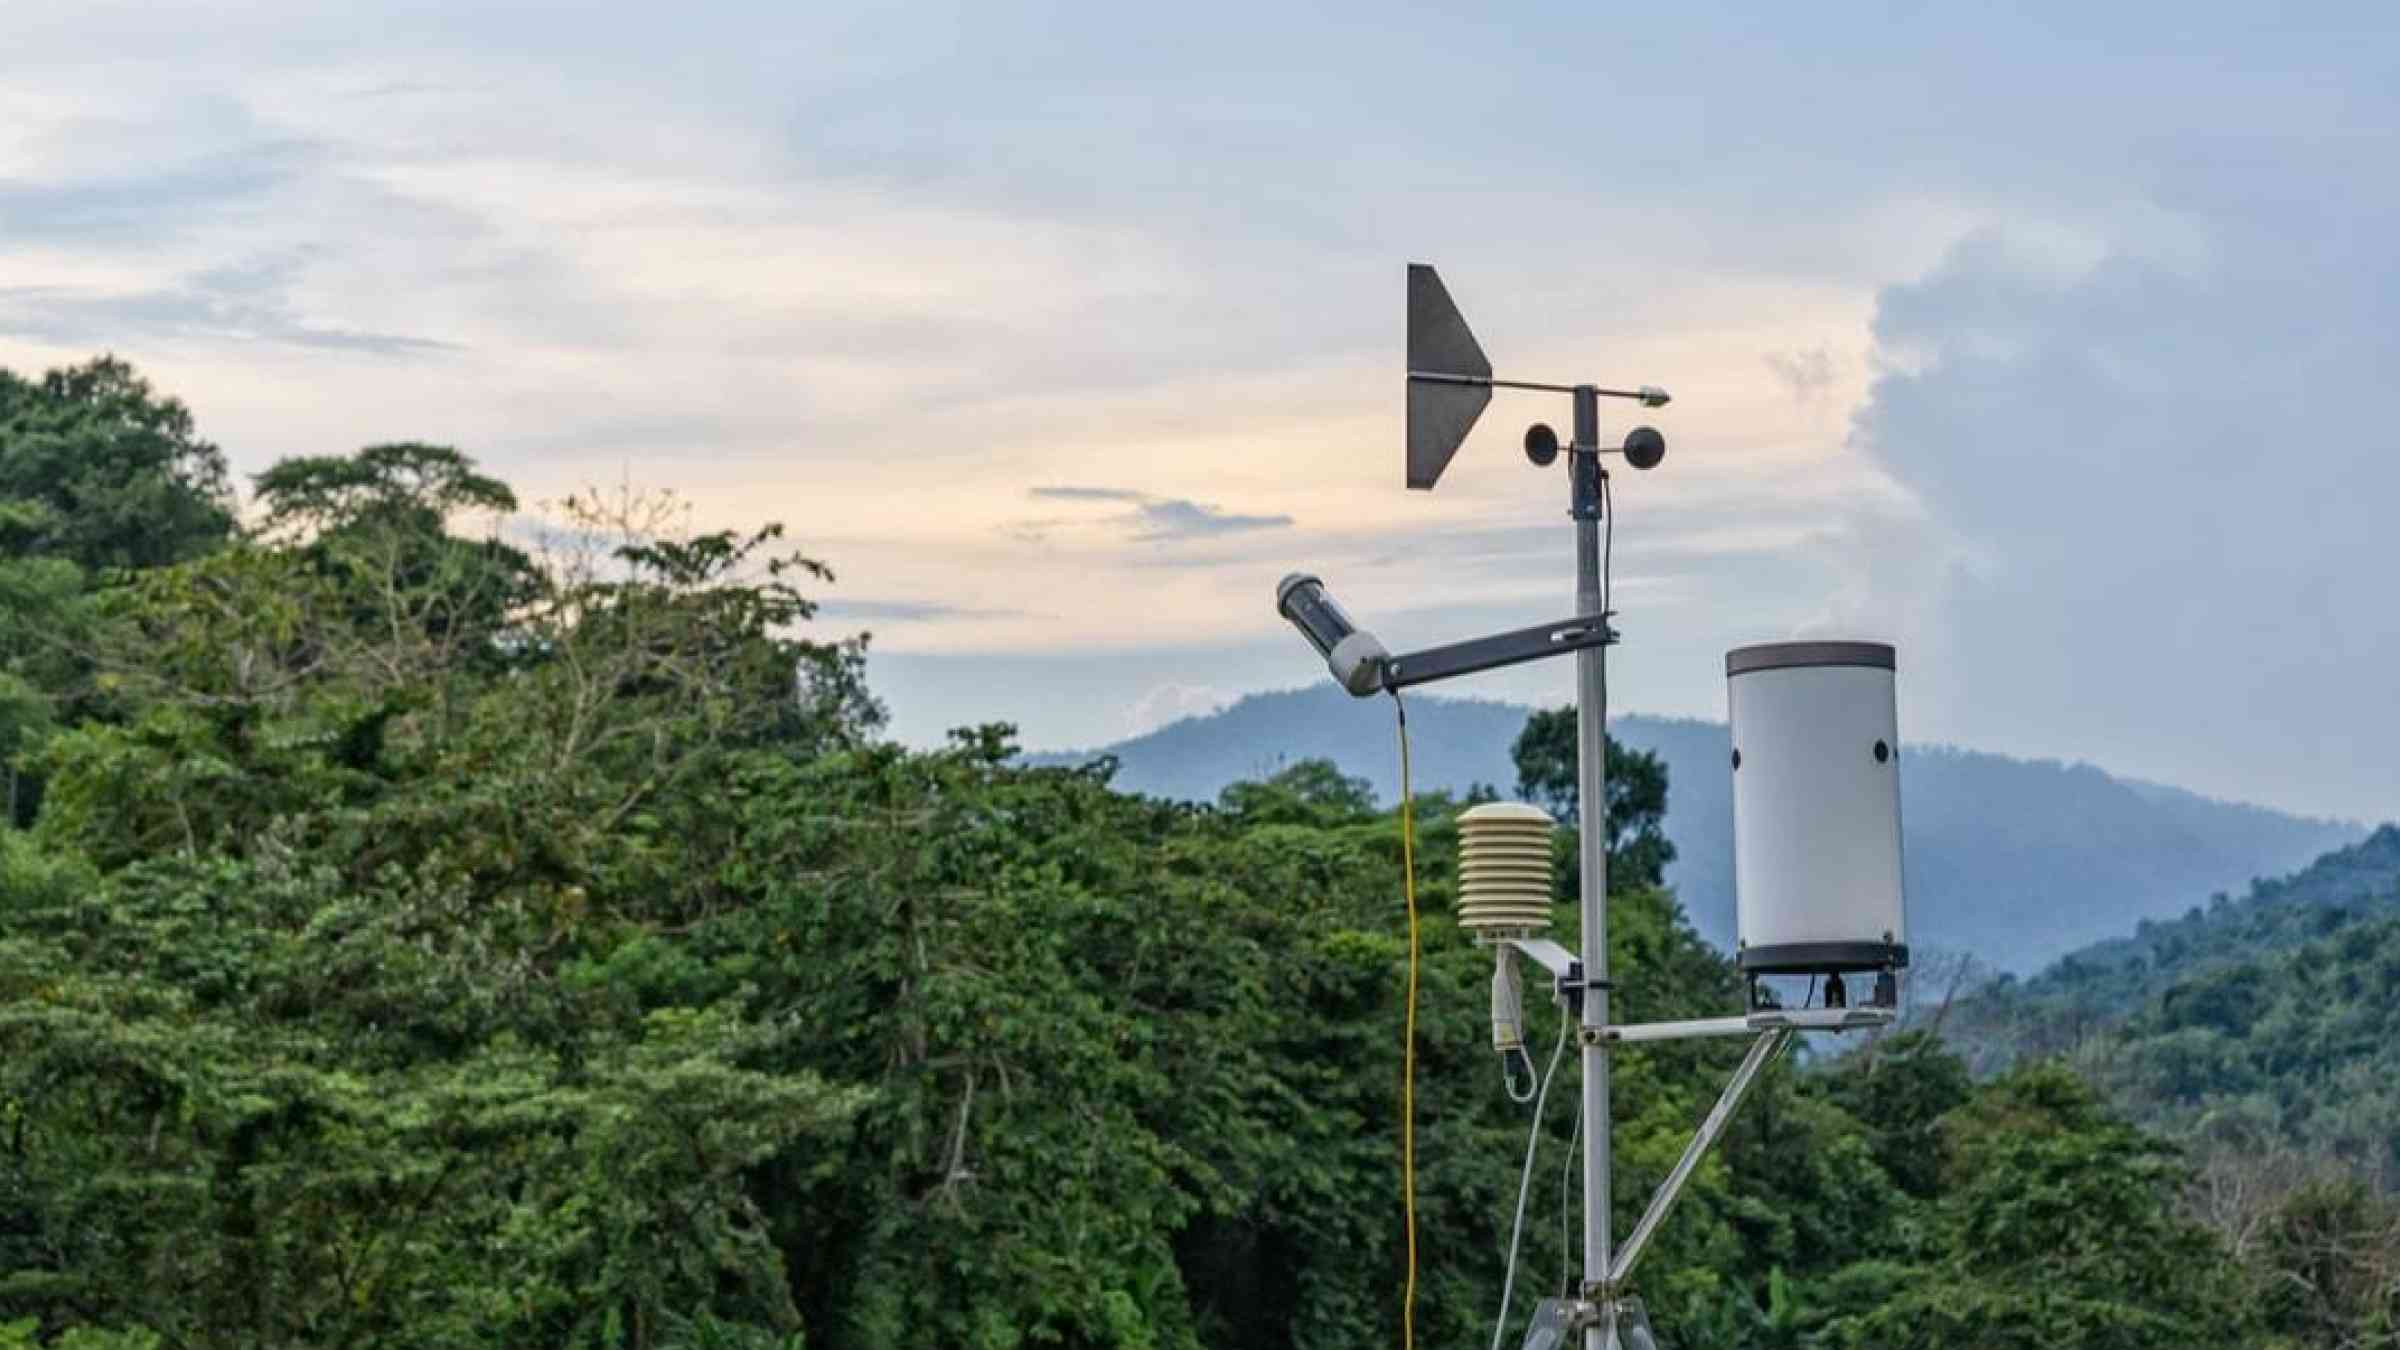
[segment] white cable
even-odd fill
[[[1530,1179],[1540,1139],[1544,1105],[1570,1033],[1568,1016],[1562,1012],[1561,1024],[1549,1065],[1542,1075],[1536,1095],[1508,1252],[1501,1307],[1493,1339],[1493,1350],[1500,1350],[1507,1326],[1523,1220],[1530,1187]]]
[[[1529,1079],[1533,1072],[1530,1058],[1521,1048],[1505,1052],[1503,1056],[1503,1083],[1504,1093],[1512,1103],[1521,1105],[1534,1101],[1535,1087],[1530,1081],[1523,1092],[1518,1091],[1516,1064],[1522,1061]]]

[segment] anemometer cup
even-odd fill
[[[1546,467],[1555,462],[1560,449],[1560,443],[1555,430],[1546,424],[1537,422],[1528,428],[1523,439],[1523,447],[1528,460],[1537,467]]]
[[[1649,426],[1640,426],[1628,433],[1623,442],[1622,451],[1627,463],[1637,470],[1653,469],[1662,462],[1666,452],[1666,443],[1662,434]]]

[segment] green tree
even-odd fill
[[[45,784],[33,763],[54,730],[106,712],[91,689],[90,592],[121,575],[203,556],[236,537],[233,501],[221,452],[196,435],[189,411],[175,399],[160,397],[123,361],[105,357],[29,380],[0,369],[0,764],[5,764],[6,819],[21,827],[33,822]]]
[[[127,362],[103,357],[30,380],[0,369],[0,557],[61,557],[88,571],[159,566],[200,555],[223,544],[235,531],[225,458],[216,446],[198,437],[189,411],[176,399],[159,397]]]
[[[1914,1031],[1891,1036],[1843,1060],[1833,1071],[1818,1076],[1811,1085],[1842,1106],[1865,1130],[1878,1164],[1900,1189],[1921,1200],[1934,1198],[1942,1191],[1942,1130],[1945,1117],[1972,1099],[1974,1086],[1963,1061],[1936,1038]]]
[[[1674,860],[1675,850],[1662,829],[1668,801],[1666,766],[1652,753],[1627,749],[1610,736],[1605,741],[1611,886],[1640,887],[1662,885],[1665,866]],[[1533,712],[1510,751],[1518,772],[1517,794],[1544,807],[1569,826],[1579,826],[1578,721],[1572,706]]]
[[[1296,762],[1264,780],[1239,782],[1227,786],[1219,797],[1220,807],[1244,825],[1276,824],[1322,826],[1354,825],[1373,816],[1375,807],[1374,794],[1366,779],[1342,775],[1337,765],[1322,759]]]
[[[519,507],[508,485],[477,470],[470,458],[450,447],[400,443],[369,446],[347,456],[308,456],[281,461],[254,479],[265,535],[285,543],[342,593],[353,622],[368,630],[362,637],[387,645],[387,659],[408,659],[421,666],[457,669],[507,660],[519,653],[518,645],[497,640],[518,611],[541,601],[545,577],[528,554],[498,537],[498,524]],[[452,533],[463,517],[480,517],[488,523],[480,539]],[[405,638],[416,651],[397,651]]]
[[[2174,1200],[2185,1175],[2170,1148],[2106,1114],[2090,1087],[2062,1066],[2046,1065],[2019,1071],[1985,1089],[1943,1119],[1943,1184],[1914,1260],[1862,1262],[1827,1282],[1831,1302],[1850,1305],[1826,1324],[1829,1344],[1866,1350],[1965,1345],[2052,1350],[2144,1350],[2212,1343],[2254,1343],[2262,1331],[2241,1270],[2205,1230],[2178,1214]]]
[[[2266,1222],[2255,1246],[2264,1271],[2263,1300],[2267,1325],[2300,1344],[2347,1347],[2387,1347],[2400,1345],[2400,1209],[2355,1179],[2322,1179],[2303,1185],[2284,1198]]]

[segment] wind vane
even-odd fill
[[[1490,401],[1492,388],[1564,393],[1575,397],[1623,397],[1655,409],[1671,401],[1666,390],[1648,384],[1633,390],[1494,379],[1490,363],[1433,267],[1423,264],[1408,265],[1406,453],[1406,487],[1430,491]],[[1549,463],[1558,449],[1554,433],[1540,424],[1528,433],[1527,452],[1539,466]],[[1642,470],[1655,467],[1664,451],[1663,438],[1643,427],[1655,444],[1655,453],[1639,452],[1630,440],[1624,448],[1629,463]],[[1547,437],[1547,451],[1539,450],[1537,434]]]

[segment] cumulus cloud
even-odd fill
[[[1940,675],[1917,684],[1943,724],[1979,726],[1985,741],[2097,760],[2232,796],[2349,812],[2400,813],[2400,720],[2392,717],[2392,670],[2400,667],[2400,625],[2392,624],[2390,503],[2400,499],[2400,400],[2389,373],[2400,364],[2400,266],[2388,243],[2400,225],[2400,199],[2387,184],[2358,181],[2337,210],[2320,192],[2327,166],[2258,158],[2235,164],[2196,146],[2158,188],[2202,246],[2162,255],[2129,236],[2079,265],[2001,229],[1970,237],[1926,278],[1882,292],[1873,333],[1886,367],[1856,419],[1853,441],[1913,493],[1939,534],[1914,541],[1915,556],[1881,556],[1886,608],[1908,624]]]
[[[1212,686],[1170,682],[1149,688],[1129,707],[1124,722],[1126,737],[1139,736],[1187,718],[1214,713],[1231,702],[1233,695]]]

